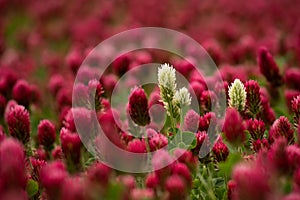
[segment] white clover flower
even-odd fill
[[[174,93],[176,89],[176,77],[175,73],[176,71],[171,64],[171,67],[170,65],[166,63],[161,65],[161,68],[158,69],[158,80],[159,86],[164,88],[165,89],[169,90]]]
[[[179,104],[180,107],[189,106],[191,103],[191,97],[189,92],[187,88],[185,87],[181,88],[180,90],[176,91],[174,97],[174,101]]]
[[[247,93],[246,95],[246,90],[243,83],[238,79],[235,79],[234,81],[229,88],[228,92],[229,96],[229,106],[232,107],[236,108],[239,111],[243,111],[245,108],[246,103],[246,99]]]

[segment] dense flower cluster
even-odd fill
[[[300,4],[294,0],[252,1],[225,0],[217,1],[179,1],[161,0],[141,1],[137,0],[121,1],[81,1],[53,0],[49,1],[23,0],[0,0],[0,199],[9,200],[41,199],[46,200],[94,200],[99,199],[146,200],[218,199],[241,200],[300,200]],[[117,52],[122,45],[110,46],[86,59],[94,47],[105,39],[124,30],[144,26],[166,27],[185,33],[201,44],[216,64],[219,71],[204,75],[200,69],[207,64],[205,56],[199,55],[194,46],[178,37],[176,43],[191,56],[181,57],[158,49],[141,49],[120,55],[104,70],[97,64]],[[143,163],[131,161],[127,156],[119,158],[116,151],[110,148],[111,143],[128,155],[140,155],[152,167],[149,173],[127,173],[114,168],[108,164],[116,162],[137,166]],[[151,63],[165,63],[155,68],[157,85],[140,85],[137,77],[139,66]],[[118,98],[126,102],[124,107],[114,107],[112,97],[120,80],[125,88],[131,89],[129,93]],[[138,34],[132,36],[140,44],[156,44],[156,37],[144,39]],[[197,61],[192,56],[204,58],[203,66],[196,66]],[[89,152],[86,147],[95,147],[98,152]],[[184,86],[180,82],[182,77],[188,81]],[[224,93],[224,102],[218,101]],[[218,83],[218,75],[224,79]],[[122,80],[124,76],[130,77],[126,81]],[[92,142],[84,146],[88,139]]]

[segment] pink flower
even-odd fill
[[[60,161],[55,161],[42,167],[40,171],[40,180],[42,185],[46,190],[47,196],[51,199],[59,199],[61,192],[61,190],[68,176],[68,173],[66,172],[65,165]]]
[[[191,186],[192,184],[192,179],[191,172],[190,172],[188,167],[183,163],[182,163],[178,162],[180,163],[175,163],[172,168],[172,174],[176,174],[181,176],[186,182],[188,186]]]
[[[259,139],[252,141],[252,148],[255,152],[259,152],[261,149],[266,148],[268,149],[270,145],[269,144],[267,140],[268,139],[262,138],[264,139]]]
[[[144,126],[150,123],[150,119],[148,107],[148,101],[145,93],[143,89],[139,87],[135,87],[131,92],[131,93],[129,97],[128,112],[131,118],[137,125]]]
[[[52,75],[49,81],[48,86],[49,89],[52,95],[55,97],[60,89],[65,85],[63,76],[59,74],[54,74],[56,75]]]
[[[290,68],[286,70],[284,75],[284,79],[286,86],[292,89],[300,90],[299,82],[300,78],[300,70],[297,68]]]
[[[18,141],[12,138],[8,138],[6,139],[0,143],[0,175],[1,179],[0,182],[2,183],[5,190],[12,188],[18,189],[25,189],[27,179],[25,171],[25,158],[24,149],[21,143]]]
[[[60,138],[61,142],[62,150],[67,159],[73,162],[73,164],[79,164],[80,160],[81,152],[81,147],[82,145],[81,140],[78,134],[76,133],[72,133],[68,130],[64,128],[62,128],[60,132]]]
[[[33,157],[30,157],[30,161],[32,168],[32,173],[31,175],[33,180],[38,181],[39,183],[39,179],[40,169],[47,164],[46,163],[44,160],[37,159]]]
[[[244,134],[245,128],[242,118],[237,110],[233,108],[228,108],[226,111],[225,122],[224,120],[223,130],[225,138],[227,141],[235,145],[237,145],[242,144],[245,140],[245,132]]]
[[[52,154],[53,159],[54,159],[58,160],[63,158],[63,154],[62,150],[60,146],[57,146],[53,149]]]
[[[156,174],[157,173],[152,173],[148,174],[145,180],[145,184],[147,188],[152,188],[152,189],[156,188],[159,184],[159,179]]]
[[[85,200],[87,199],[86,190],[86,186],[84,181],[83,178],[79,177],[70,177],[66,179],[65,182],[62,187],[61,192],[61,200],[75,200],[73,199],[80,200]]]
[[[298,122],[300,118],[300,95],[299,95],[295,97],[294,97],[291,103],[292,103],[291,106],[293,113],[294,111],[295,116],[294,118],[296,123],[298,123]]]
[[[263,121],[261,120],[254,119],[250,119],[246,121],[246,126],[248,131],[252,138],[252,139],[256,140],[258,139],[262,139],[262,138],[264,135],[265,129],[265,125]]]
[[[96,111],[98,111],[103,107],[102,104],[102,100],[104,91],[102,87],[102,85],[98,80],[94,79],[95,80],[90,80],[88,84],[88,90],[90,98],[90,104],[92,107],[90,108],[95,108]],[[91,98],[94,97],[93,99]]]
[[[179,148],[174,151],[174,155],[178,160],[178,162],[185,164],[189,169],[190,170],[194,172],[197,170],[198,162],[198,157],[193,155],[194,154],[190,151],[183,149],[179,149]]]
[[[269,138],[268,138],[271,143],[275,140],[274,139],[282,136],[286,138],[289,143],[293,142],[294,140],[294,132],[291,124],[287,118],[283,116],[282,116],[274,122],[270,129],[269,134]]]
[[[233,180],[236,182],[236,186],[234,190],[234,194],[235,192],[237,196],[237,199],[249,200],[258,199],[262,200],[267,198],[270,192],[270,187],[268,184],[268,178],[261,168],[257,166],[253,166],[250,164],[239,164],[234,167],[232,175]]]
[[[294,170],[299,168],[300,166],[300,148],[298,146],[294,145],[289,145],[288,147],[287,145],[286,152],[288,163],[288,165],[291,171],[295,171]]]
[[[7,124],[11,135],[19,140],[24,144],[28,143],[30,138],[30,123],[29,112],[23,106],[19,105],[16,105],[7,112]]]
[[[165,189],[167,190],[169,194],[168,199],[173,200],[178,200],[185,199],[185,198],[187,194],[187,187],[185,182],[181,176],[175,174],[167,178],[165,185]]]
[[[165,147],[168,143],[168,138],[164,135],[159,133],[155,135],[149,139],[149,143],[150,151],[154,151],[161,148]]]
[[[215,113],[211,112],[209,112],[204,115],[205,116],[200,116],[199,121],[199,125],[198,127],[199,131],[207,131],[211,124],[213,125],[211,126],[215,125],[216,121],[216,118]]]
[[[144,189],[136,188],[131,191],[130,198],[132,200],[146,200],[144,199],[150,200],[154,200],[155,198],[155,196],[153,190],[149,189]]]
[[[128,143],[127,150],[131,152],[138,153],[146,153],[146,151],[147,151],[145,142],[139,139],[135,139],[133,140]]]
[[[38,138],[39,144],[43,145],[44,146],[46,150],[51,150],[53,147],[53,143],[55,142],[56,136],[56,132],[54,124],[48,120],[41,120],[38,126]]]
[[[189,88],[190,93],[192,94],[194,93],[197,98],[198,101],[200,101],[201,96],[202,92],[206,90],[206,85],[203,84],[203,83],[196,81],[194,81],[190,83]]]
[[[197,132],[199,123],[199,119],[200,117],[198,113],[197,113],[193,110],[189,110],[186,114],[184,120],[184,129],[191,132]]]
[[[247,96],[246,100],[246,104],[247,112],[249,112],[249,114],[253,116],[254,115],[258,114],[261,109],[261,99],[260,88],[257,82],[258,81],[251,80],[247,80],[249,81],[246,81],[245,85]]]
[[[257,61],[259,66],[260,71],[273,86],[276,87],[280,86],[283,82],[283,78],[282,77],[279,73],[279,69],[276,63],[275,62],[273,57],[266,47],[260,47],[258,51]]]
[[[124,54],[124,55],[119,56],[112,64],[113,71],[116,75],[120,77],[124,74],[129,70],[129,67],[131,60],[130,56],[128,54]]]
[[[26,107],[28,107],[32,100],[32,93],[31,86],[26,82],[28,81],[22,80],[18,80],[14,86],[13,88],[12,95],[15,100],[20,104]]]
[[[87,174],[87,179],[93,183],[99,184],[103,187],[105,187],[109,184],[109,180],[111,176],[112,172],[112,169],[106,165],[102,163],[95,163],[88,169]]]
[[[214,157],[218,162],[225,161],[229,154],[229,150],[225,144],[223,143],[221,138],[219,138],[219,139],[214,145],[212,150]]]

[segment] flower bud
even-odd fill
[[[18,80],[14,86],[12,91],[12,95],[15,100],[20,104],[26,107],[28,107],[31,102],[32,98],[32,93],[31,86],[26,82],[28,81],[22,80]]]
[[[250,119],[246,121],[246,126],[248,131],[252,138],[252,139],[256,140],[258,139],[262,139],[263,136],[265,131],[265,125],[263,121],[261,120],[254,119]]]
[[[138,125],[144,126],[150,123],[150,119],[148,107],[148,101],[145,93],[143,89],[139,87],[137,87],[133,89],[129,97],[128,112],[132,120]]]
[[[224,161],[225,161],[229,154],[229,150],[225,144],[223,142],[221,138],[214,144],[212,151],[213,151],[214,158],[219,162]]]
[[[60,138],[61,142],[62,150],[67,159],[71,161],[74,164],[78,164],[80,163],[81,149],[82,144],[79,135],[76,133],[72,133],[68,130],[64,128],[62,128],[60,132]]]
[[[260,88],[257,82],[258,81],[250,80],[245,83],[246,92],[247,96],[246,101],[246,105],[247,111],[250,115],[255,116],[261,109],[261,99]]]
[[[186,114],[184,120],[184,129],[191,132],[197,132],[199,123],[199,119],[200,117],[198,113],[197,113],[193,110],[189,110]]]
[[[168,199],[173,200],[178,200],[185,199],[187,191],[187,187],[185,182],[182,178],[181,176],[175,174],[171,176],[166,180],[165,187],[165,189],[169,192],[169,196]]]

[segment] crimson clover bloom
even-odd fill
[[[144,126],[150,123],[150,119],[148,105],[148,101],[146,95],[144,91],[141,87],[135,87],[132,91],[129,97],[128,112],[131,118],[137,125]]]

